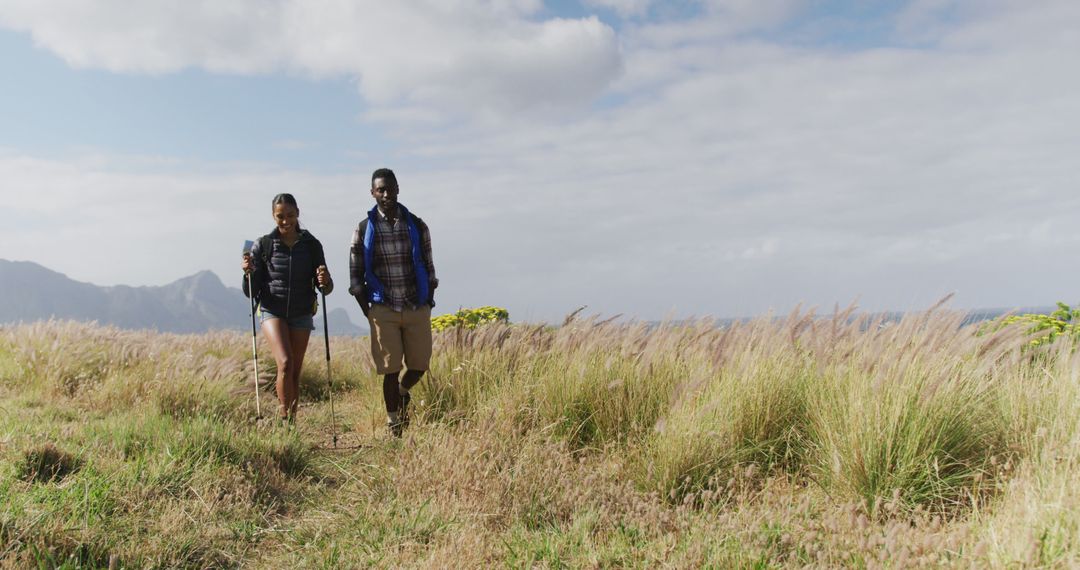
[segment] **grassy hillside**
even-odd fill
[[[562,327],[499,325],[438,333],[432,372],[415,391],[416,421],[402,441],[386,437],[379,388],[364,339],[333,339],[335,403],[341,436],[334,451],[322,344],[313,340],[305,366],[298,428],[293,430],[255,419],[249,337],[234,332],[187,337],[55,322],[0,330],[0,565],[57,567],[522,567],[1074,567],[1080,564],[1080,359],[1064,341],[1031,350],[1018,326],[983,335],[960,325],[963,315],[937,311],[890,324],[793,314],[785,321],[763,320],[716,330],[709,321],[662,328],[572,319]],[[274,399],[268,387],[263,389],[263,414],[273,415]],[[265,345],[259,359],[267,380],[273,362]]]

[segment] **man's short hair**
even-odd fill
[[[387,184],[395,188],[398,188],[398,183],[394,172],[388,168],[379,168],[373,172],[371,180],[374,188],[374,181],[379,178],[383,178]]]

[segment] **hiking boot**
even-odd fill
[[[389,432],[391,436],[397,438],[401,438],[403,434],[404,428],[404,422],[400,421],[395,422],[391,421],[387,421],[387,427]]]
[[[401,394],[400,421],[404,429],[410,426],[410,417],[408,413],[408,407],[411,400],[410,393]]]

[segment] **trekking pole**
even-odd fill
[[[256,420],[261,419],[261,414],[259,388],[259,374],[257,352],[256,332],[255,311],[256,309],[254,296],[254,292],[252,288],[251,274],[249,273],[247,277],[250,302],[252,329],[252,348],[254,364],[254,376],[256,400]]]
[[[322,309],[324,325],[324,333],[325,353],[327,370],[328,386],[331,409],[332,421],[332,439],[334,448],[337,448],[338,437],[336,431],[336,416],[334,408],[334,403],[332,383],[331,367],[330,350],[329,343],[327,307],[325,293],[320,290],[320,294],[322,298]]]

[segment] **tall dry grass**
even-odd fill
[[[134,566],[434,566],[459,565],[620,566],[1031,566],[1064,567],[1080,564],[1077,468],[1080,464],[1080,386],[1076,351],[1062,343],[1031,350],[1022,329],[964,327],[962,314],[937,308],[890,323],[846,310],[822,317],[797,311],[783,319],[764,318],[719,329],[709,320],[655,326],[572,316],[561,326],[500,324],[438,333],[432,370],[414,393],[415,425],[402,443],[383,435],[380,397],[365,339],[332,338],[336,401],[343,441],[363,446],[340,453],[327,452],[331,420],[321,343],[314,341],[305,365],[300,430],[289,431],[254,422],[250,339],[239,333],[184,336],[131,332],[73,323],[50,323],[0,329],[0,395],[5,411],[0,467],[15,475],[46,442],[80,467],[60,480],[9,479],[0,491],[0,560],[49,563],[71,555],[91,566],[115,557]],[[260,355],[266,382],[271,374],[269,354]]]
[[[1007,461],[1021,451],[1016,446],[1037,401],[1018,404],[1012,396],[1017,382],[1027,382],[1029,356],[1021,351],[1023,332],[1010,328],[979,335],[974,328],[961,328],[963,315],[937,311],[890,324],[841,312],[825,320],[797,312],[784,321],[764,319],[720,329],[708,321],[656,328],[591,320],[573,321],[560,328],[496,326],[441,335],[432,379],[423,390],[431,420],[487,418],[491,429],[504,434],[547,429],[576,448],[601,448],[612,443],[623,446],[637,459],[631,474],[643,489],[659,491],[676,501],[738,465],[754,464],[765,475],[783,471],[811,478],[835,496],[860,500],[870,509],[899,493],[904,505],[949,509],[982,497],[984,481],[993,478],[991,461]]]

